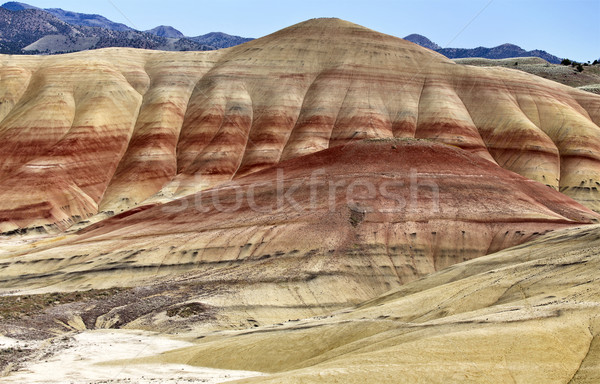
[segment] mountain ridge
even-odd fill
[[[207,48],[200,44],[187,39],[171,39],[133,30],[119,31],[99,27],[77,26],[64,22],[49,12],[33,8],[13,11],[0,7],[0,29],[3,33],[0,37],[0,53],[10,54],[37,53],[61,53],[111,47],[123,46],[146,49],[175,50],[202,50]]]
[[[194,37],[189,37],[189,39],[198,43],[203,44],[214,47],[218,49],[224,48],[228,48],[232,46],[238,45],[254,40],[253,38],[247,38],[239,36],[231,35],[221,32],[210,32],[210,33]]]
[[[153,34],[159,36],[163,37],[176,38],[181,38],[185,37],[183,33],[173,27],[169,26],[161,25],[146,31],[145,32]]]
[[[8,2],[1,5],[1,7],[15,12],[27,9],[34,9],[48,12],[63,21],[70,24],[93,27],[99,27],[119,31],[128,31],[133,29],[121,23],[117,23],[110,20],[103,16],[96,14],[87,14],[69,11],[58,8],[48,8],[44,9],[20,2]]]
[[[426,37],[422,35],[418,34],[411,34],[409,35],[404,37],[404,39],[410,41],[423,47],[426,48],[436,51],[443,48]]]
[[[56,8],[43,9],[23,3],[15,2],[7,2],[0,7],[0,53],[11,54],[47,54],[66,53],[108,47],[125,47],[172,51],[186,51],[191,50],[204,51],[225,48],[252,40],[252,39],[215,32],[201,36],[187,37],[173,27],[161,26],[148,31],[138,31],[123,24],[114,22],[100,15],[78,13]]]
[[[467,48],[444,48],[433,42],[425,36],[417,34],[412,34],[403,38],[409,41],[442,54],[450,59],[465,58],[475,58],[500,59],[522,57],[538,57],[556,65],[561,62],[561,58],[539,49],[527,51],[514,44],[508,43],[502,44],[498,46],[490,48],[485,47]]]

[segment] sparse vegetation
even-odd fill
[[[188,303],[171,308],[166,311],[167,316],[169,317],[180,316],[178,317],[188,318],[197,315],[201,315],[208,311],[209,307],[202,303],[195,302],[191,303]]]
[[[365,216],[365,212],[361,211],[359,208],[350,208],[350,214],[349,221],[351,225],[355,228],[364,220]]]
[[[570,86],[576,87],[587,87],[594,85],[594,90],[600,82],[600,65],[591,63],[587,65],[567,59],[563,60],[562,65],[549,63],[537,57],[532,57],[528,58],[523,58],[501,59],[495,60],[479,58],[459,59],[455,59],[456,63],[486,67],[496,66],[515,69],[532,74]]]
[[[576,69],[578,72],[582,72],[584,70],[583,65],[588,66],[588,63],[583,64],[575,61],[571,61],[570,59],[566,58],[561,61],[561,64],[565,66],[569,66],[569,65]]]
[[[52,307],[57,305],[89,300],[110,297],[124,290],[116,287],[111,289],[70,292],[59,292],[43,294],[12,296],[0,296],[0,319],[20,319],[32,316],[47,308]]]
[[[17,347],[10,347],[8,348],[0,349],[0,376],[8,368],[18,368],[22,362],[26,360],[33,352],[33,349]]]

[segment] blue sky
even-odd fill
[[[100,14],[114,21],[121,22],[137,29],[146,30],[162,24],[173,26],[189,36],[195,36],[215,31],[250,37],[260,37],[290,25],[315,17],[338,17],[386,33],[400,37],[413,33],[418,33],[426,36],[443,47],[473,48],[479,46],[491,47],[509,42],[520,46],[527,50],[542,49],[558,56],[583,61],[600,59],[600,0],[462,0],[458,1],[426,0],[397,1],[387,0],[358,0],[332,1],[321,0],[287,1],[257,0],[252,1],[226,0],[195,1],[191,0],[147,0],[143,1],[125,0],[32,0],[25,3],[44,8],[60,8],[79,12]]]

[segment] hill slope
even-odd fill
[[[600,303],[596,270],[599,266],[599,227],[561,231],[529,244],[458,265],[410,284],[356,308],[322,319],[313,319],[233,334],[223,333],[197,341],[198,345],[147,358],[113,362],[118,365],[185,362],[190,365],[267,372],[273,375],[238,381],[245,383],[354,383],[375,382],[379,383],[510,382],[595,382],[599,380],[598,357],[600,350],[597,308]],[[248,355],[262,357],[248,360]]]
[[[536,58],[517,58],[497,60],[474,58],[454,59],[457,63],[462,64],[486,67],[491,67],[495,66],[516,69],[567,85],[580,88],[587,86],[594,88],[600,86],[600,64],[590,65],[584,65],[581,72],[577,70],[576,66],[566,65],[551,64],[542,59]]]
[[[238,45],[254,40],[255,39],[250,38],[246,38],[238,36],[234,36],[230,35],[220,32],[213,32],[203,35],[194,37],[190,37],[189,39],[198,43],[214,47],[217,49],[226,48]]]
[[[9,54],[22,53],[51,53],[75,51],[120,46],[149,49],[176,50],[198,50],[203,49],[201,45],[190,40],[184,39],[170,39],[132,30],[112,30],[96,27],[74,26],[63,21],[46,11],[37,9],[27,9],[13,12],[0,6],[0,30],[2,34],[0,38],[0,52]]]
[[[58,8],[49,8],[43,10],[55,16],[61,20],[72,25],[75,25],[91,27],[97,27],[117,31],[133,31],[133,29],[121,23],[116,23],[100,15],[94,14],[86,14],[68,11]]]
[[[172,38],[181,38],[186,37],[181,32],[172,27],[162,25],[157,27],[150,30],[146,31],[147,32],[158,36]]]
[[[99,27],[111,30],[120,31],[131,31],[133,29],[123,24],[114,22],[102,16],[93,14],[86,14],[68,11],[58,8],[51,8],[43,9],[23,3],[17,2],[9,2],[2,4],[1,8],[15,12],[29,9],[33,9],[47,12],[61,20],[69,24],[74,25],[93,27]]]
[[[108,47],[126,47],[173,51],[204,50],[212,50],[239,45],[252,39],[215,32],[200,36],[188,38],[171,26],[160,26],[145,32],[137,31],[123,24],[114,22],[102,16],[68,11],[57,8],[43,9],[19,2],[7,2],[1,6],[0,21],[0,53],[18,54],[25,53],[56,53],[71,52]]]

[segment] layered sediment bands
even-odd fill
[[[185,362],[197,366],[268,372],[271,376],[244,380],[243,383],[354,383],[375,382],[379,383],[508,382],[598,382],[599,326],[597,309],[600,302],[597,271],[600,266],[599,248],[600,228],[595,226],[581,229],[570,229],[547,235],[530,243],[458,265],[411,283],[359,306],[324,318],[303,320],[252,330],[215,334],[196,341],[196,346],[133,361],[122,361],[117,364]],[[249,360],[248,355],[262,358]]]
[[[200,78],[209,70],[212,64],[199,61],[174,62],[172,57],[167,56],[161,59],[159,56],[145,66],[149,79],[147,88],[134,131],[127,150],[109,185],[102,201],[101,210],[123,210],[135,203],[147,199],[177,175],[176,149],[184,119],[192,92]]]
[[[313,315],[371,298],[394,287],[451,265],[518,244],[551,230],[593,222],[599,216],[553,189],[505,170],[489,161],[455,147],[419,140],[386,139],[355,142],[284,162],[278,165],[171,203],[141,207],[96,224],[60,242],[39,243],[27,251],[6,256],[1,264],[3,289],[29,289],[52,286],[56,289],[104,288],[112,286],[135,285],[174,273],[187,273],[185,280],[223,289],[205,302],[220,308],[234,324],[250,313],[258,321],[281,321],[295,308],[303,315]],[[243,306],[243,313],[235,313]]]
[[[0,209],[3,213],[0,226],[5,230],[49,224],[57,225],[61,229],[67,228],[75,217],[85,217],[97,212],[97,206],[128,144],[138,112],[141,97],[129,84],[122,74],[101,62],[81,62],[71,64],[77,72],[71,72],[61,64],[49,65],[37,71],[30,82],[29,87],[20,101],[4,120],[0,126],[2,162],[2,172],[0,176]]]
[[[336,19],[314,19],[233,48],[211,52],[157,52],[127,49],[110,49],[50,57],[1,56],[0,79],[2,96],[0,132],[1,231],[41,225],[57,225],[63,229],[76,220],[101,210],[118,212],[142,204],[168,201],[256,172],[290,159],[366,138],[418,137],[432,139],[461,148],[515,172],[559,190],[592,209],[600,210],[599,195],[600,97],[514,70],[463,66],[409,42]],[[91,199],[96,208],[70,208],[55,200],[56,190],[30,196],[22,191],[40,184],[49,174],[27,171],[27,166],[53,166],[53,173],[85,195],[64,197],[81,201]],[[60,215],[26,208],[30,206],[59,206]],[[13,189],[17,179],[23,190]]]
[[[31,79],[31,71],[25,68],[7,65],[2,65],[0,72],[0,99],[2,102],[0,105],[0,119],[4,119],[23,95],[26,90]]]
[[[426,81],[420,96],[419,103],[417,131],[413,134],[417,138],[428,138],[462,148],[490,161],[495,162],[481,136],[471,117],[465,108],[462,101],[453,89],[442,82]],[[441,105],[439,99],[445,100]]]

